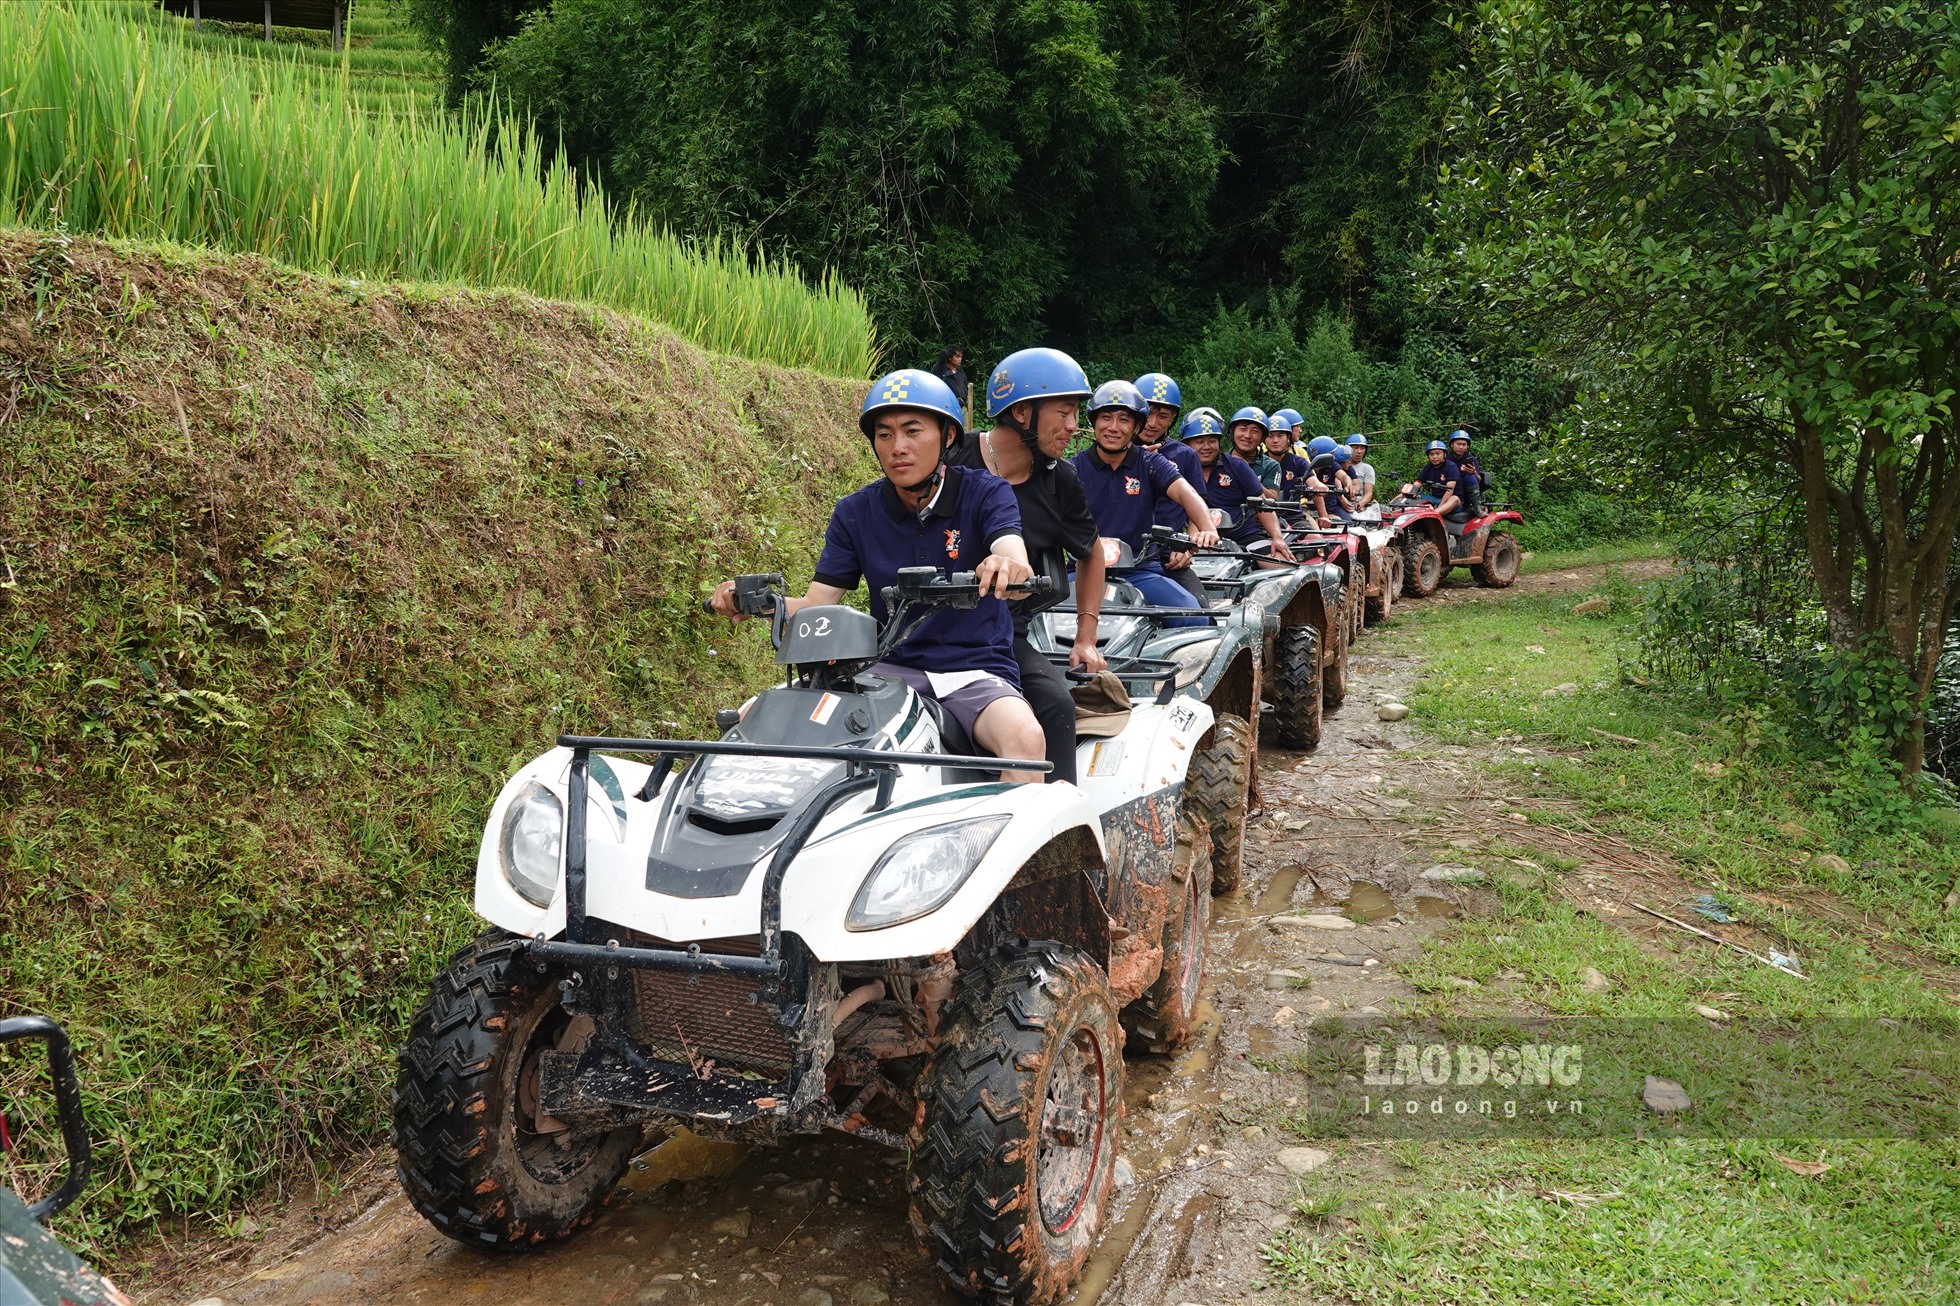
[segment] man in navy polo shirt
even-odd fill
[[[1236,515],[1238,524],[1222,533],[1254,551],[1263,551],[1288,562],[1295,561],[1280,531],[1278,517],[1265,498],[1259,478],[1243,460],[1220,449],[1223,433],[1218,420],[1208,415],[1200,415],[1187,422],[1182,438],[1198,455],[1206,476],[1200,491],[1209,507],[1216,511]]]
[[[834,507],[811,585],[804,596],[786,600],[789,615],[807,605],[837,604],[863,580],[870,586],[870,614],[882,625],[889,617],[881,594],[902,567],[930,565],[948,572],[975,571],[983,597],[972,610],[942,609],[929,616],[870,671],[903,682],[936,701],[964,727],[979,747],[999,758],[1036,758],[1046,752],[1043,732],[1021,690],[1005,593],[1033,575],[1022,538],[1018,503],[1008,483],[982,470],[945,465],[945,450],[962,432],[959,404],[945,383],[923,371],[907,369],[879,378],[865,400],[859,421],[886,476],[847,496]],[[732,579],[718,587],[711,604],[722,615],[736,616]],[[1004,781],[1040,782],[1040,772],[1002,771]]]
[[[1135,444],[1147,418],[1146,402],[1135,385],[1117,379],[1097,388],[1088,410],[1095,442],[1072,459],[1101,538],[1120,541],[1139,552],[1164,503],[1175,507],[1182,519],[1177,523],[1199,548],[1216,544],[1217,538],[1206,503],[1170,461]],[[1151,557],[1122,573],[1152,605],[1182,608],[1202,606],[1207,596],[1166,575],[1161,561]]]
[[[1181,391],[1173,379],[1162,373],[1146,373],[1132,381],[1149,406],[1149,415],[1136,442],[1148,451],[1169,459],[1195,491],[1203,485],[1204,473],[1194,451],[1172,436],[1178,428],[1178,420],[1181,415]],[[1167,556],[1163,563],[1166,574],[1205,602],[1202,584],[1189,569],[1192,555],[1188,552],[1176,552]],[[1186,520],[1182,509],[1173,499],[1160,499],[1155,510],[1154,523],[1182,530]]]
[[[1268,455],[1277,466],[1276,476],[1267,486],[1276,491],[1276,496],[1282,503],[1297,503],[1304,495],[1312,473],[1308,461],[1293,451],[1295,436],[1294,423],[1282,411],[1271,416],[1265,444]]]

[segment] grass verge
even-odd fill
[[[1464,1022],[1475,1012],[1674,1021],[1695,1030],[1699,1005],[1736,1017],[1836,1018],[1884,1033],[1880,1020],[1915,1017],[1952,1036],[1959,993],[1937,962],[1952,962],[1960,939],[1937,903],[1960,860],[1935,829],[1871,830],[1835,781],[1763,756],[1744,731],[1619,670],[1640,594],[1615,578],[1591,595],[1568,593],[1409,608],[1378,635],[1378,655],[1417,654],[1426,667],[1410,705],[1439,741],[1500,751],[1494,777],[1526,818],[1514,841],[1487,842],[1475,853],[1498,903],[1493,914],[1456,923],[1402,969],[1419,995],[1403,1018]],[[1304,1111],[1280,1123],[1336,1152],[1332,1163],[1303,1180],[1293,1223],[1264,1248],[1279,1299],[1369,1303],[1920,1302],[1952,1300],[1950,1262],[1960,1243],[1960,1140],[1773,1136],[1736,1120],[1718,1136],[1676,1137],[1657,1125],[1647,1140],[1521,1138],[1328,1141],[1326,1115]],[[1644,943],[1566,890],[1583,868],[1532,843],[1527,828],[1551,823],[1614,836],[1663,853],[1723,893],[1803,962],[1805,981],[1693,938],[1665,933]],[[1813,1069],[1813,1089],[1861,1091],[1827,1051]],[[1855,929],[1824,913],[1818,887],[1865,910]],[[1681,1075],[1682,1083],[1715,1102],[1724,1088]],[[1910,1081],[1880,1087],[1914,1094]]]
[[[433,969],[478,927],[468,906],[480,822],[504,775],[567,727],[640,736],[711,730],[713,713],[771,674],[766,640],[702,617],[697,603],[708,581],[742,570],[809,567],[832,499],[876,470],[852,422],[858,394],[842,382],[706,354],[636,318],[520,296],[327,281],[273,263],[0,230],[0,622],[0,1014],[39,1010],[65,1022],[77,1042],[100,1189],[62,1218],[69,1235],[111,1240],[159,1217],[207,1217],[381,1133],[395,1044]],[[49,1104],[33,1059],[0,1055],[0,1097],[33,1113],[10,1179],[32,1193],[51,1178]]]

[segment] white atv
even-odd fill
[[[569,737],[511,777],[492,808],[479,853],[474,906],[493,926],[438,975],[401,1051],[393,1114],[400,1179],[414,1206],[450,1237],[491,1248],[524,1248],[568,1236],[591,1221],[651,1128],[667,1125],[754,1143],[832,1128],[910,1151],[911,1222],[922,1247],[955,1289],[993,1301],[1052,1302],[1071,1288],[1103,1224],[1121,1140],[1124,1029],[1163,1049],[1188,1036],[1202,988],[1210,896],[1207,830],[1184,801],[1185,776],[1214,722],[1207,704],[1162,690],[1134,697],[1120,734],[1082,742],[1079,786],[999,784],[990,772],[1047,765],[981,757],[910,687],[865,673],[925,614],[979,601],[975,578],[912,567],[886,592],[887,628],[847,606],[812,606],[770,624],[787,681],[723,716],[720,742]],[[781,576],[739,578],[736,605],[751,616],[783,611]]]

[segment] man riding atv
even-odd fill
[[[1346,443],[1350,456],[1346,470],[1354,490],[1357,509],[1367,509],[1376,502],[1376,470],[1367,460],[1369,448],[1367,437],[1359,432],[1349,436]]]
[[[994,424],[988,431],[963,435],[947,454],[949,463],[991,473],[1007,481],[1019,506],[1023,538],[1031,565],[1054,584],[1053,598],[1011,603],[1014,658],[1020,670],[1020,686],[1044,732],[1052,782],[1075,780],[1075,708],[1061,669],[1032,647],[1027,636],[1032,617],[1067,593],[1068,560],[1075,562],[1081,583],[1076,587],[1077,631],[1069,656],[1070,665],[1094,674],[1104,666],[1096,644],[1104,562],[1096,544],[1096,527],[1074,470],[1063,456],[1077,431],[1080,402],[1090,394],[1086,375],[1072,357],[1051,348],[1030,348],[1008,355],[994,370],[987,389],[987,411]]]
[[[1143,449],[1169,459],[1193,490],[1199,490],[1204,482],[1204,470],[1194,451],[1186,444],[1172,437],[1181,413],[1181,392],[1175,380],[1162,373],[1146,373],[1132,382],[1148,403],[1148,417],[1136,441]],[[1191,569],[1192,553],[1187,550],[1176,550],[1161,559],[1165,574],[1205,602],[1202,583]],[[1156,507],[1154,522],[1181,531],[1185,522],[1183,509],[1172,499],[1162,499]]]
[[[1274,466],[1265,485],[1281,502],[1298,502],[1306,492],[1306,484],[1312,475],[1307,459],[1293,451],[1296,424],[1288,415],[1288,409],[1271,415],[1265,443],[1267,455]]]
[[[1262,485],[1253,469],[1241,459],[1221,450],[1223,433],[1218,422],[1208,415],[1196,415],[1186,424],[1182,439],[1197,453],[1205,474],[1201,492],[1210,509],[1237,519],[1224,533],[1252,552],[1263,552],[1290,563],[1295,560],[1282,534],[1277,514],[1266,503]]]
[[[988,473],[947,466],[943,457],[961,433],[959,406],[949,387],[928,373],[910,368],[882,377],[866,396],[859,420],[886,477],[843,498],[833,510],[811,585],[802,597],[785,600],[787,617],[808,605],[835,605],[862,580],[869,581],[873,619],[886,622],[882,593],[902,567],[927,565],[976,573],[982,599],[971,611],[943,610],[927,618],[873,670],[941,704],[983,750],[1004,758],[1041,756],[1046,750],[1043,730],[1022,691],[1005,592],[1032,576],[1015,498],[1007,483]],[[711,601],[714,612],[739,619],[733,579],[719,585]],[[1040,782],[1038,773],[1004,771],[1003,781]]]
[[[1413,496],[1432,502],[1446,518],[1457,509],[1461,501],[1456,492],[1456,483],[1459,473],[1454,464],[1449,461],[1447,443],[1434,439],[1426,447],[1426,461],[1414,480],[1403,485],[1399,493],[1405,496]]]
[[[1140,560],[1121,574],[1153,605],[1176,608],[1203,607],[1209,599],[1188,566],[1179,575],[1190,578],[1189,584],[1166,573],[1161,560],[1141,558],[1150,531],[1167,502],[1181,512],[1188,537],[1199,548],[1215,545],[1218,537],[1204,499],[1169,460],[1134,443],[1146,420],[1146,402],[1134,384],[1115,379],[1097,389],[1088,408],[1095,443],[1072,460],[1101,537],[1126,544]]]

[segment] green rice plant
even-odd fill
[[[323,98],[298,62],[193,46],[177,24],[124,5],[55,0],[13,0],[0,10],[0,222],[249,251],[336,275],[518,288],[542,296],[604,304],[657,319],[711,350],[839,375],[868,376],[877,360],[874,326],[859,294],[827,275],[814,287],[787,265],[727,243],[684,241],[614,208],[598,185],[551,157],[524,119],[480,113],[460,120],[363,108],[351,97]]]

